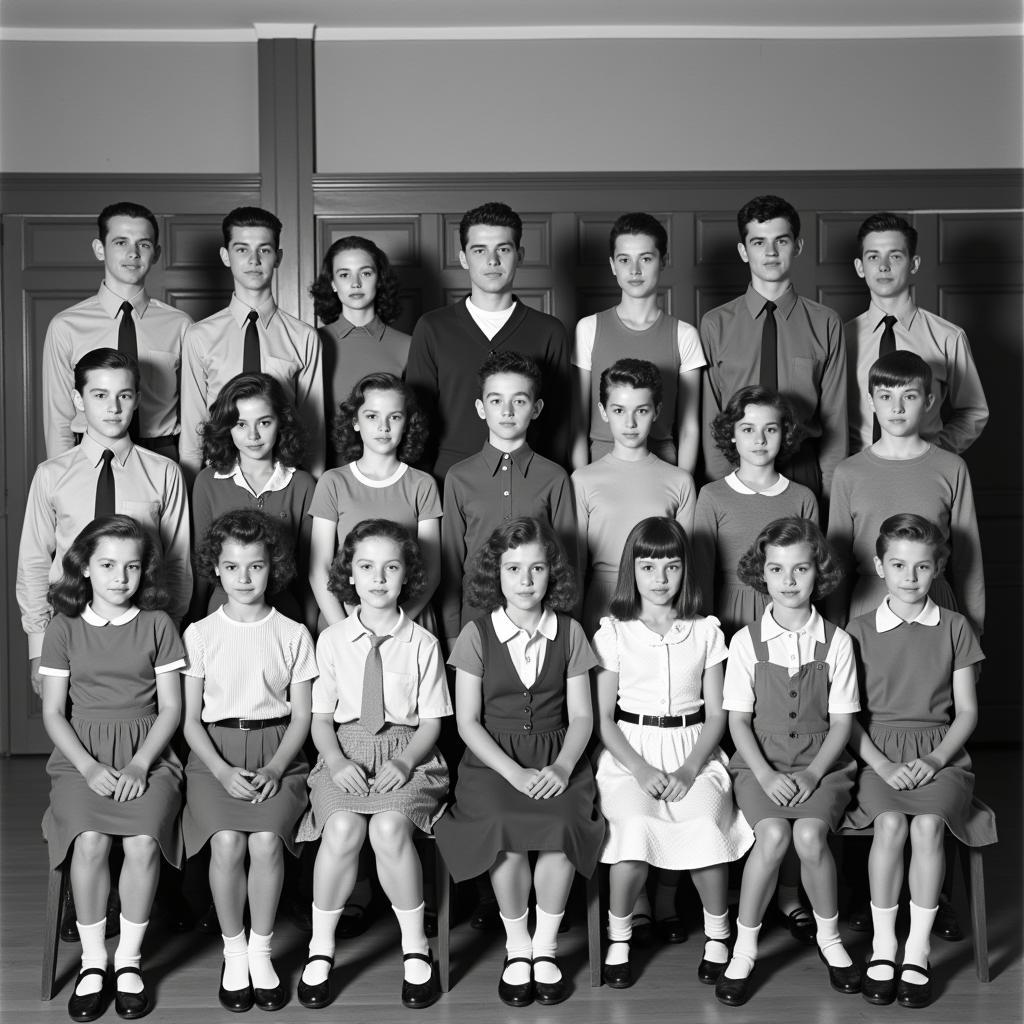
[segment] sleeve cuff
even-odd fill
[[[862,710],[858,701],[854,702],[834,705],[829,704],[828,709],[828,714],[857,714]]]
[[[60,678],[70,678],[70,670],[65,670],[40,666],[38,670],[39,675]]]
[[[754,703],[735,700],[723,700],[722,707],[724,711],[733,711],[749,713],[753,713],[754,709]]]
[[[181,658],[166,665],[159,665],[154,667],[154,673],[157,675],[174,671],[179,671],[185,667],[186,663],[185,658]]]

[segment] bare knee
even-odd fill
[[[98,832],[89,831],[78,834],[75,844],[75,854],[78,859],[93,862],[100,862],[108,859],[112,843],[110,836]]]
[[[825,852],[827,841],[827,825],[819,819],[802,819],[795,822],[793,828],[793,840],[796,851],[801,860],[819,860]]]
[[[330,816],[322,831],[322,849],[329,851],[330,856],[334,858],[348,858],[357,856],[363,844],[366,834],[365,820],[362,816],[345,812],[339,812]]]
[[[250,834],[248,838],[248,847],[251,859],[254,864],[269,864],[281,856],[282,848],[282,842],[279,836],[272,832],[259,832]]]
[[[925,814],[914,817],[910,825],[910,832],[912,844],[915,848],[936,849],[942,849],[945,835],[945,823],[938,815]]]
[[[404,849],[412,841],[412,821],[399,812],[392,811],[378,813],[371,818],[369,824],[369,838],[375,853],[393,854]]]
[[[245,834],[233,831],[223,830],[212,835],[210,842],[211,867],[237,867],[244,859],[246,848]]]
[[[123,842],[125,860],[143,867],[150,867],[157,862],[159,851],[158,845],[154,837],[147,835],[137,835],[139,836],[126,837]]]
[[[781,862],[789,846],[792,834],[788,820],[772,818],[774,819],[763,819],[755,825],[756,845],[764,858],[773,862]]]
[[[890,811],[879,814],[874,821],[874,842],[884,845],[901,847],[905,844],[908,833],[908,825],[906,816],[900,812]]]

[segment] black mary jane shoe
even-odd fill
[[[79,973],[76,979],[73,991],[68,1003],[68,1014],[73,1021],[86,1022],[92,1021],[98,1018],[105,1012],[107,995],[107,969],[94,967],[83,970]],[[87,977],[95,974],[102,975],[103,983],[97,992],[77,996],[76,991],[79,984]]]
[[[630,960],[617,964],[602,963],[601,974],[603,982],[610,987],[616,989],[626,989],[631,987],[635,981]]]
[[[636,947],[645,948],[652,946],[655,937],[653,920],[650,914],[644,913],[633,914],[631,944]]]
[[[697,978],[702,984],[714,985],[727,966],[728,960],[724,962],[709,961],[703,955],[697,967]],[[728,947],[730,939],[713,939],[705,934],[705,943],[712,941],[720,942]]]
[[[860,933],[868,933],[872,931],[873,925],[869,905],[866,903],[856,903],[850,910],[847,916],[847,927],[852,931]]]
[[[336,934],[339,939],[348,939],[360,936],[367,930],[371,922],[369,908],[360,904],[350,902],[345,905],[339,919]]]
[[[141,971],[135,966],[126,966],[115,971],[114,977],[115,981],[114,1002],[116,1014],[123,1019],[132,1020],[142,1018],[151,1012],[153,1005],[144,981],[140,992],[123,992],[117,986],[117,978],[126,973],[135,974],[142,980]]]
[[[308,984],[303,981],[301,972],[297,987],[297,999],[302,1006],[309,1009],[318,1009],[326,1007],[331,1002],[330,985],[330,969],[328,975],[323,982],[316,984]],[[333,957],[321,954],[316,954],[308,957],[302,970],[311,963],[318,961],[328,962],[333,969]]]
[[[279,1010],[287,1004],[287,991],[283,982],[279,981],[278,985],[271,988],[261,988],[253,986],[253,996],[256,1007],[262,1010],[271,1012]]]
[[[932,999],[930,976],[930,965],[924,967],[903,962],[898,968],[895,995],[896,1002],[900,1005],[909,1008],[923,1008],[929,1005]],[[924,984],[916,984],[904,980],[903,975],[906,971],[916,971],[927,979]]]
[[[230,1012],[239,1013],[250,1011],[254,1004],[254,990],[250,984],[241,989],[235,990],[227,990],[223,984],[225,965],[222,964],[221,982],[218,991],[218,999],[222,1007]]]
[[[654,925],[655,930],[661,941],[667,944],[680,944],[685,942],[688,935],[685,923],[677,914],[661,919],[655,920]]]
[[[415,983],[403,980],[401,992],[401,999],[404,1006],[411,1009],[424,1009],[434,1004],[440,997],[440,988],[437,980],[435,967],[432,958],[429,954],[415,953],[403,954],[403,961],[414,959],[424,960],[430,967],[430,976],[427,982]]]
[[[470,919],[470,927],[479,931],[496,931],[501,927],[499,910],[496,898],[492,896],[483,896],[478,901],[472,912]]]
[[[518,1008],[530,1005],[535,1000],[534,983],[532,977],[526,983],[514,985],[506,982],[502,976],[498,985],[498,995],[502,1002],[511,1007]],[[510,959],[506,958],[503,965],[503,972],[510,965],[516,963],[524,963],[532,965],[532,961],[526,957],[515,957]]]
[[[860,969],[855,963],[845,967],[837,967],[829,964],[823,952],[819,946],[817,955],[826,966],[831,987],[836,991],[845,994],[855,994],[861,991],[862,983],[862,977]]]
[[[940,897],[938,904],[938,909],[931,930],[933,934],[949,942],[956,942],[964,939],[964,934],[953,907],[948,899]]]
[[[861,993],[866,1001],[875,1005],[890,1005],[894,1000],[896,995],[897,975],[897,965],[893,960],[875,959],[866,962],[862,978]],[[873,966],[887,966],[893,969],[893,976],[887,980],[880,980],[872,978],[867,972]]]
[[[545,983],[537,981],[535,977],[533,983],[536,1001],[540,1004],[546,1006],[556,1005],[566,1000],[569,995],[569,988],[564,976],[560,976],[559,981],[552,983]],[[553,964],[557,968],[559,967],[557,958],[549,956],[541,956],[533,958],[533,964],[544,962]]]
[[[816,923],[810,911],[803,906],[799,906],[783,916],[783,922],[794,939],[805,945],[810,945],[814,942],[816,935]]]
[[[77,926],[77,918],[71,886],[66,885],[61,911],[60,934],[61,940],[65,942],[79,942],[79,937]]]
[[[752,991],[752,983],[754,968],[745,978],[737,979],[727,978],[723,970],[715,983],[715,995],[718,1001],[726,1005],[736,1007],[744,1005],[750,998]]]

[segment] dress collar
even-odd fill
[[[272,474],[260,493],[266,493],[284,490],[289,484],[295,471],[293,467],[284,466],[280,461],[275,460]],[[241,470],[240,465],[237,461],[231,471],[224,472],[214,471],[214,479],[229,479],[255,497],[260,497],[249,484]]]
[[[940,611],[938,606],[929,596],[918,615],[913,620],[903,620],[890,609],[888,596],[886,597],[876,610],[875,617],[875,628],[878,633],[886,632],[910,622],[930,627],[937,626],[940,620]]]
[[[515,624],[509,617],[504,607],[491,612],[491,620],[498,640],[502,643],[506,643],[520,633],[527,634],[525,630]],[[550,608],[545,607],[537,627],[533,634],[526,638],[530,639],[538,633],[552,642],[557,636],[557,618]]]
[[[128,623],[135,619],[139,613],[139,608],[133,606],[116,618],[106,619],[98,615],[94,610],[91,604],[87,604],[81,614],[82,619],[89,624],[95,626],[105,626],[109,625],[120,626]]]
[[[761,640],[765,642],[794,633],[798,635],[805,634],[815,641],[821,643],[825,640],[824,620],[812,605],[810,618],[799,630],[791,630],[783,627],[772,617],[773,603],[769,603],[764,612],[761,619]]]
[[[348,321],[342,312],[334,323],[330,325],[339,340],[347,338],[354,332],[364,333],[378,342],[382,339],[386,330],[386,325],[376,315],[370,322],[364,326],[355,325]]]
[[[730,488],[739,494],[750,495],[776,496],[784,492],[788,486],[790,481],[781,474],[775,484],[763,491],[754,491],[742,482],[735,471],[724,478]]]

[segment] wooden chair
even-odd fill
[[[55,989],[57,958],[60,941],[60,931],[61,915],[66,891],[69,884],[67,866],[61,866],[49,872],[47,890],[41,977],[41,1000],[47,1001],[52,999]]]

